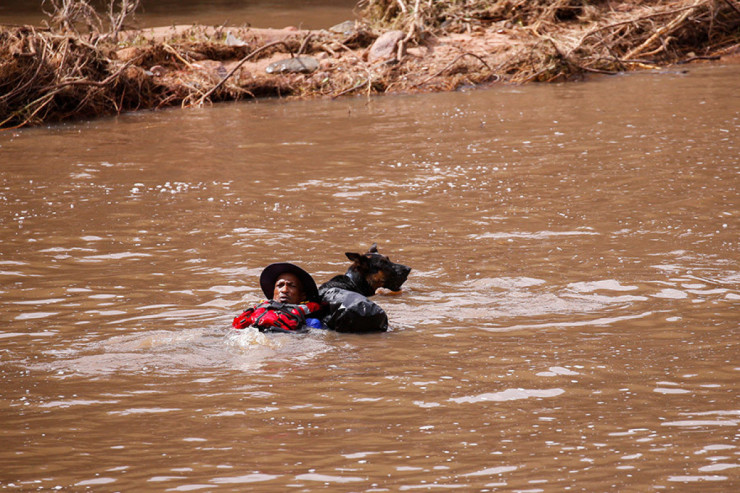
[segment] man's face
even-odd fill
[[[305,300],[305,296],[302,285],[299,279],[295,274],[289,273],[284,273],[278,277],[274,287],[273,300],[284,303],[297,304]]]

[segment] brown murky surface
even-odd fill
[[[301,102],[267,101],[124,115],[119,118],[0,134],[0,488],[12,490],[119,491],[446,491],[735,491],[740,485],[738,307],[740,303],[738,236],[740,152],[740,65],[608,78],[582,84],[512,87],[449,94]],[[402,295],[375,297],[388,312],[394,330],[380,335],[350,335],[321,331],[295,336],[232,332],[228,324],[244,305],[258,298],[257,276],[264,265],[277,259],[297,262],[323,281],[347,268],[343,252],[363,250],[376,240],[382,252],[414,268]]]
[[[210,0],[206,3],[202,0],[142,0],[134,18],[130,24],[141,28],[186,24],[242,26],[247,25],[260,28],[293,26],[308,29],[324,29],[354,17],[355,0]],[[41,6],[41,0],[1,0],[0,5],[0,23],[39,25],[50,18],[43,11],[51,9],[47,6]],[[93,5],[106,5],[108,0],[87,0]]]

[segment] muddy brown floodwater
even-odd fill
[[[353,10],[358,3],[354,0],[207,0],[141,0],[140,6],[130,24],[144,28],[185,24],[197,24],[207,26],[216,26],[221,25],[236,26],[249,25],[262,28],[272,27],[281,28],[290,25],[307,29],[324,29],[336,24],[355,17]],[[0,4],[0,23],[39,25],[48,19],[40,0],[3,0]],[[93,5],[99,6],[107,4],[109,0],[87,0]]]
[[[445,491],[735,491],[740,487],[739,312],[740,65],[714,65],[601,79],[585,83],[510,87],[432,95],[225,104],[202,109],[135,113],[111,119],[0,133],[0,487],[7,490],[120,491]],[[353,335],[321,331],[295,336],[229,330],[231,319],[248,303],[260,297],[256,279],[263,265],[276,260],[297,262],[323,281],[346,269],[345,251],[363,251],[374,241],[383,253],[414,268],[402,295],[380,294],[374,298],[388,312],[393,330],[385,334]]]

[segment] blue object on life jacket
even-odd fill
[[[305,325],[312,328],[321,329],[328,329],[319,319],[315,318],[306,318],[305,321]]]

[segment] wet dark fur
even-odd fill
[[[346,252],[345,254],[352,262],[345,275],[337,275],[319,287],[320,297],[327,289],[335,287],[359,293],[367,297],[373,296],[378,288],[382,287],[394,291],[399,291],[409,275],[411,268],[404,265],[392,262],[387,256],[379,254],[375,242],[365,254]]]

